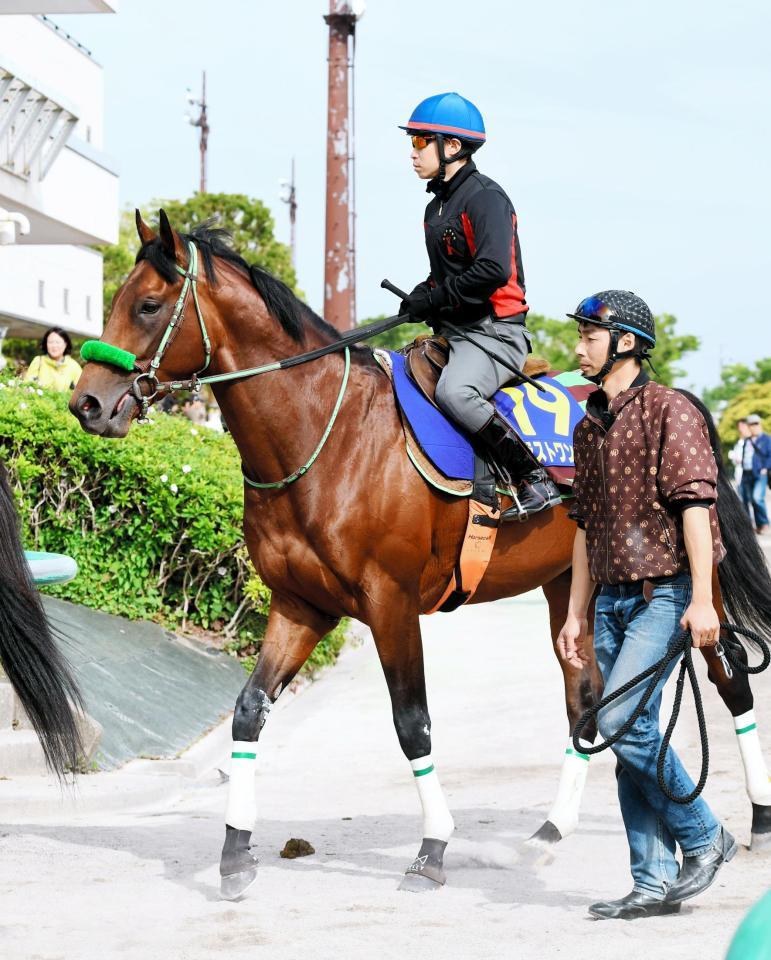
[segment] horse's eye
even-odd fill
[[[141,312],[145,314],[154,314],[158,312],[161,308],[161,304],[157,302],[153,301],[145,301],[142,305]]]

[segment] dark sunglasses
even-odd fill
[[[411,139],[412,147],[417,150],[423,150],[430,143],[436,140],[436,136],[424,135],[413,135],[409,138]]]

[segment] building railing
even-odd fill
[[[0,168],[25,180],[42,180],[72,133],[78,118],[66,108],[30,85],[9,70],[0,66]]]

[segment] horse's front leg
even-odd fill
[[[257,861],[249,851],[249,844],[257,813],[255,779],[257,742],[273,702],[302,666],[320,639],[335,626],[337,621],[326,617],[296,597],[273,592],[266,633],[255,669],[238,697],[233,718],[233,743],[226,818],[226,834],[220,862],[221,896],[228,900],[238,899],[257,878]]]
[[[422,642],[420,631],[417,600],[400,593],[378,598],[378,602],[368,617],[391,697],[394,724],[401,748],[409,762],[423,811],[423,840],[417,856],[406,872],[399,889],[420,892],[439,889],[445,882],[443,862],[444,852],[455,827],[431,757],[431,723],[427,707]]]

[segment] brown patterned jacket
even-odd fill
[[[606,395],[599,389],[588,399],[586,415],[574,431],[574,449],[576,469],[573,503],[570,514],[586,532],[586,543],[591,579],[604,585],[676,575],[689,569],[683,534],[682,509],[695,505],[708,506],[713,540],[713,562],[718,563],[725,554],[720,537],[716,508],[717,469],[703,417],[695,407],[677,391],[650,381],[642,371],[631,387],[614,398],[608,406]]]

